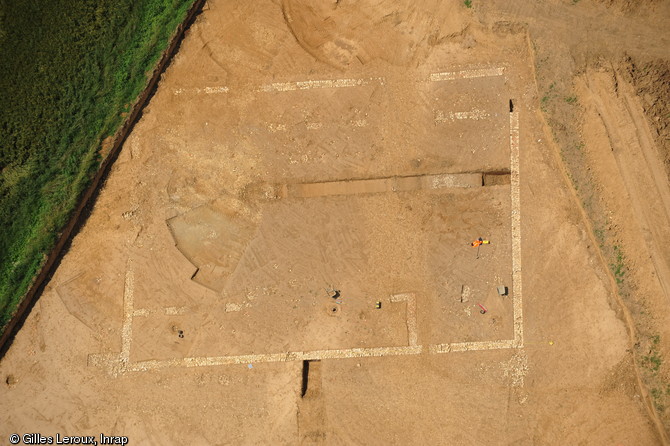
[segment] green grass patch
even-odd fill
[[[594,230],[594,234],[599,246],[602,248],[605,242],[605,229],[601,227],[596,227]]]
[[[541,98],[541,102],[540,106],[541,110],[543,113],[547,113],[548,109],[547,107],[550,100],[551,99],[549,95],[545,95]]]
[[[643,356],[641,361],[642,365],[650,371],[654,373],[659,371],[663,362],[662,358],[659,351],[660,341],[660,335],[657,334],[649,337],[651,344],[648,354]],[[655,396],[655,399],[659,397],[665,392],[660,391],[659,395]],[[667,388],[667,391],[670,391],[670,384]],[[655,390],[659,391],[657,389],[652,389],[652,395]]]
[[[623,253],[618,245],[613,245],[614,262],[610,264],[610,266],[616,280],[617,284],[622,284],[624,280],[625,272],[625,259]]]
[[[664,398],[663,389],[657,388],[652,388],[651,391],[652,398],[654,402],[654,404],[659,412],[663,412],[665,409],[665,405],[663,404]]]
[[[662,364],[662,359],[658,352],[654,351],[647,355],[642,357],[642,365],[648,369],[653,372],[657,372],[660,368]]]
[[[557,94],[556,91],[556,83],[552,82],[549,86],[546,92],[540,100],[541,102],[540,107],[543,112],[547,113],[549,109],[548,108],[550,101],[555,98]],[[552,126],[552,131],[554,130]]]
[[[148,77],[179,23],[183,20],[193,0],[49,0],[39,2],[19,0],[0,0],[0,98],[3,108],[0,118],[0,265],[0,329],[5,326],[57,239],[59,233],[99,165],[98,147],[105,137],[113,135],[123,121],[122,114],[146,86]]]
[[[464,5],[468,8],[472,8],[472,0],[464,0]]]

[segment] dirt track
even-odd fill
[[[91,216],[0,365],[0,376],[13,378],[0,387],[3,409],[0,439],[14,433],[127,435],[134,444],[656,444],[663,441],[636,378],[628,329],[621,316],[612,281],[560,164],[541,114],[532,54],[525,28],[500,23],[519,16],[521,7],[488,5],[472,12],[458,2],[332,3],[314,7],[296,2],[245,5],[214,0],[194,25],[143,118],[127,142]],[[600,113],[604,128],[586,129],[593,148],[618,143],[612,132],[627,132],[627,121],[639,131],[646,123],[627,92],[612,98],[606,73],[588,71],[580,88],[586,113]],[[663,198],[662,170],[646,184],[627,177],[626,168],[641,172],[652,163],[614,149],[614,153],[592,152],[606,182],[613,174],[612,187],[638,197]],[[647,245],[666,237],[659,207],[649,214],[641,208],[633,219],[649,226]],[[570,33],[559,21],[576,14],[557,1],[546,4],[560,12],[552,25],[538,5],[524,11],[540,24]],[[668,254],[660,245],[638,269],[654,268],[662,285]],[[617,13],[589,4],[584,14],[621,26]],[[640,154],[654,157],[653,140],[638,137]],[[492,241],[478,250],[469,243],[481,236]],[[333,286],[342,294],[333,300],[325,289]],[[507,285],[509,294],[501,297],[495,287]]]

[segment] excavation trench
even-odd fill
[[[365,179],[354,179],[326,182],[291,184],[281,186],[279,196],[287,198],[306,198],[326,196],[367,194],[375,193],[398,192],[421,190],[432,190],[448,188],[472,188],[505,184],[510,184],[510,170],[497,170],[488,172],[431,174],[410,176],[400,176]]]
[[[301,398],[311,397],[315,397],[319,395],[321,390],[321,364],[320,360],[304,360],[302,366],[301,396]]]

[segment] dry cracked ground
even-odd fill
[[[211,1],[191,28],[151,102],[124,147],[88,219],[0,365],[0,439],[12,434],[125,435],[132,444],[581,444],[644,445],[667,444],[667,372],[670,260],[670,193],[668,187],[668,2],[572,0],[498,1]],[[470,246],[479,236],[491,243]]]

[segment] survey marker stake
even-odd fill
[[[479,302],[477,305],[481,308],[480,313],[483,314],[487,313],[488,310],[481,304]]]

